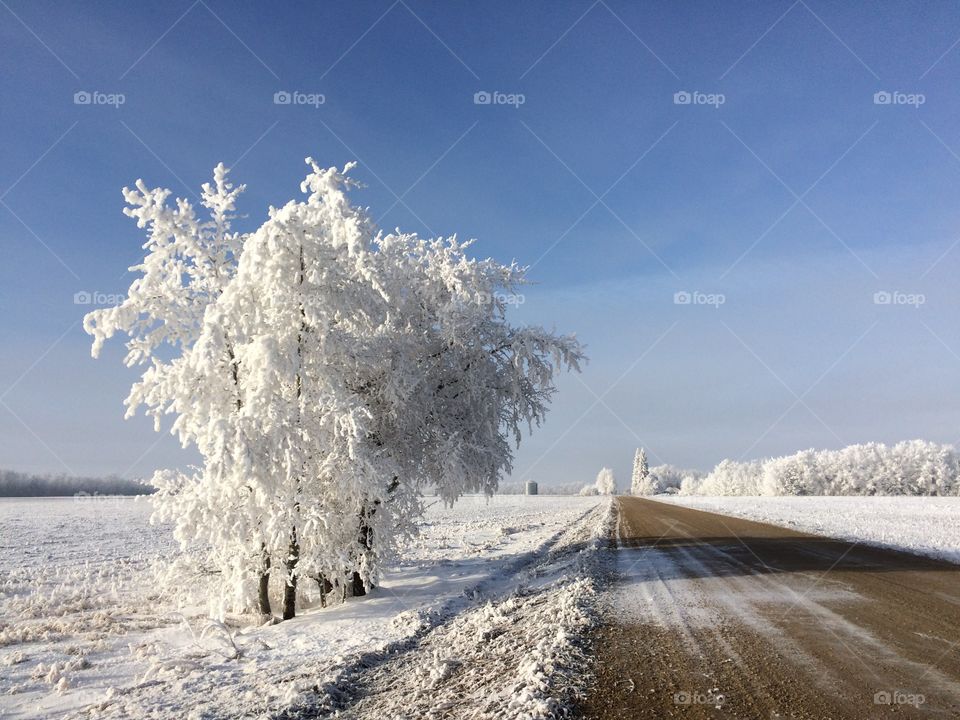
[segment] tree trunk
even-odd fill
[[[295,572],[299,557],[299,544],[297,538],[296,528],[291,529],[291,537],[288,556],[285,562],[286,576],[286,580],[284,590],[282,614],[282,619],[287,620],[295,617],[296,609],[296,601],[297,579]]]
[[[334,588],[333,584],[323,575],[319,575],[315,578],[319,587],[321,602],[321,607],[327,607],[327,598]]]
[[[297,580],[296,569],[299,559],[300,551],[297,533],[297,527],[295,523],[291,529],[289,551],[285,562],[286,578],[284,589],[282,619],[287,620],[296,616],[296,602]],[[303,379],[302,375],[303,365],[303,352],[304,336],[307,330],[305,310],[301,293],[299,308],[300,318],[300,327],[297,339],[297,366],[295,378],[295,387],[297,403],[297,428],[301,429],[303,417]],[[302,287],[305,279],[305,264],[302,243],[299,250],[299,272],[298,285]],[[294,510],[299,515],[299,505],[301,477],[298,473]]]
[[[369,512],[366,506],[362,508],[359,514],[359,542],[364,549],[361,556],[371,552],[373,548],[374,536],[373,529],[369,523],[368,517],[373,515],[380,504],[380,500],[376,500]],[[366,595],[368,590],[365,586],[359,572],[354,571],[350,583],[353,597],[358,597]],[[387,488],[387,493],[391,494],[397,490],[400,484],[399,477],[393,477]],[[373,589],[372,583],[368,589]]]
[[[363,581],[359,572],[354,571],[352,575],[351,586],[351,594],[355,597],[360,597],[366,595],[367,591],[364,585]]]
[[[366,507],[360,511],[359,532],[359,542],[364,549],[361,554],[361,557],[372,550],[373,538],[373,530],[367,522],[366,516],[367,512]],[[367,595],[367,590],[359,572],[355,570],[352,575],[352,579],[351,584],[353,597],[359,597]]]
[[[271,560],[269,555],[266,551],[265,545],[261,545],[261,551],[263,555],[263,568],[259,575],[259,610],[262,615],[272,615],[272,613],[269,596],[269,584]]]

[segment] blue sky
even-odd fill
[[[5,0],[0,5],[0,252],[0,466],[32,471],[142,475],[194,459],[142,418],[124,422],[122,400],[135,373],[122,367],[120,342],[94,362],[79,322],[88,306],[74,304],[75,292],[123,293],[132,278],[124,270],[138,259],[143,236],[122,213],[120,189],[138,178],[189,197],[223,160],[248,187],[242,207],[253,227],[269,206],[296,197],[308,154],[329,165],[359,160],[355,175],[367,185],[357,195],[384,227],[477,238],[476,254],[529,264],[534,281],[514,317],[579,333],[592,359],[581,376],[563,378],[552,416],[519,451],[514,476],[549,482],[586,482],[607,464],[625,481],[634,447],[646,445],[654,461],[708,468],[724,457],[753,457],[874,440],[960,441],[960,329],[956,318],[960,228],[960,8],[950,3],[705,3],[541,2],[427,3],[410,0],[290,5],[207,0],[154,5],[98,2],[70,4]],[[275,104],[275,92],[322,93],[322,105]],[[76,92],[123,94],[123,105],[74,103]],[[523,104],[475,104],[475,92],[522,94]]]

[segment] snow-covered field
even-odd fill
[[[835,497],[815,496],[793,497],[738,497],[658,496],[654,499],[697,509],[731,515],[793,528],[799,530],[867,544],[905,550],[915,553],[960,563],[960,497]]]
[[[491,501],[469,496],[450,509],[438,503],[429,508],[420,535],[372,595],[329,608],[309,610],[294,620],[264,628],[211,622],[200,607],[180,607],[174,593],[157,580],[155,569],[178,553],[167,528],[148,525],[148,500],[0,499],[0,717],[205,717],[273,714],[304,705],[357,717],[397,717],[423,705],[468,708],[479,717],[546,713],[569,687],[575,663],[580,662],[578,636],[593,621],[592,561],[609,521],[609,501],[597,498],[497,496]]]

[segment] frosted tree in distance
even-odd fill
[[[631,482],[631,494],[636,496],[647,495],[653,495],[656,491],[656,479],[651,474],[648,465],[646,454],[644,448],[638,448],[636,451],[633,466]]]
[[[270,614],[272,598],[281,597],[282,618],[294,617],[298,603],[363,592],[375,583],[399,540],[415,532],[423,486],[436,486],[447,503],[468,491],[493,492],[512,463],[514,445],[545,417],[559,370],[580,368],[582,349],[573,336],[559,336],[537,327],[514,327],[505,319],[509,295],[525,282],[523,267],[469,258],[457,238],[426,240],[406,233],[378,234],[365,211],[350,204],[348,169],[323,169],[308,159],[311,170],[301,187],[307,199],[271,209],[263,226],[243,236],[228,230],[236,195],[221,165],[215,172],[215,187],[204,186],[203,202],[212,219],[200,222],[187,200],[168,207],[169,191],[126,191],[141,227],[150,226],[148,254],[123,306],[88,314],[84,326],[94,337],[94,355],[117,330],[129,334],[127,364],[149,364],[127,401],[129,415],[144,405],[157,424],[169,412],[182,444],[198,448],[204,464],[192,474],[157,472],[157,518],[173,521],[180,544],[222,575],[215,612],[255,607]]]
[[[598,495],[617,495],[617,489],[616,481],[612,469],[604,467],[598,473],[595,483],[595,487]]]

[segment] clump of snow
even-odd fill
[[[2,660],[2,664],[6,666],[10,666],[24,662],[26,657],[21,651],[17,651],[5,656]]]

